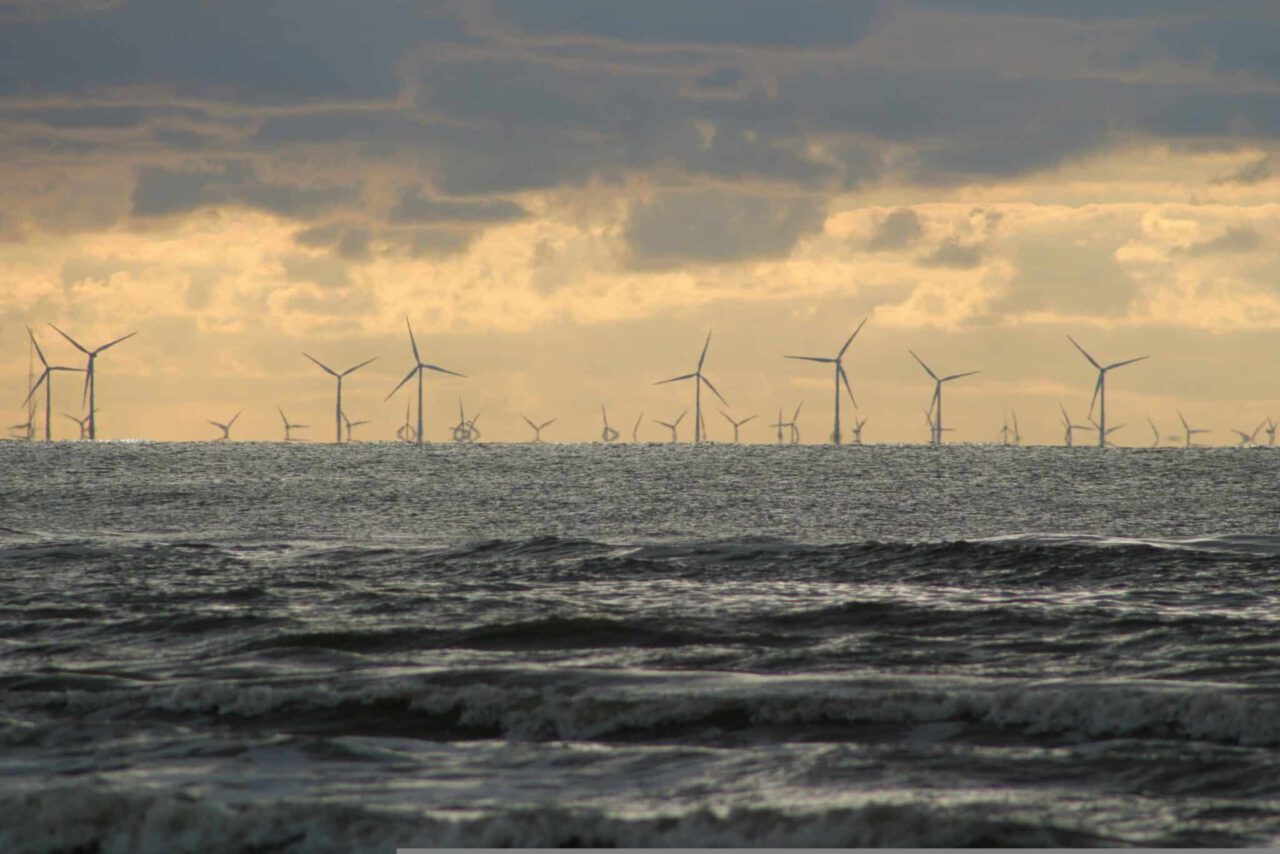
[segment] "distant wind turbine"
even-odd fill
[[[1238,445],[1245,446],[1255,444],[1257,434],[1268,422],[1264,420],[1251,433],[1247,433],[1238,429],[1232,428],[1232,432],[1236,433],[1240,440]]]
[[[136,335],[136,331],[123,336],[92,350],[87,349],[73,339],[66,333],[51,323],[49,325],[53,328],[74,346],[88,357],[87,365],[85,369],[86,374],[84,395],[88,397],[88,415],[89,421],[88,436],[89,440],[96,440],[96,425],[95,414],[97,409],[95,402],[95,365],[97,356],[104,351]]]
[[[1093,429],[1090,425],[1075,424],[1070,418],[1065,408],[1061,403],[1059,404],[1062,417],[1061,422],[1064,428],[1064,442],[1067,447],[1072,447],[1074,443],[1073,434],[1075,430],[1089,430]]]
[[[453,440],[458,443],[470,443],[476,441],[481,434],[475,424],[479,417],[479,412],[470,419],[466,417],[462,400],[459,397],[459,423],[453,428]]]
[[[1153,420],[1148,415],[1147,418],[1148,422],[1153,432],[1153,441],[1151,447],[1154,448],[1159,446],[1161,439],[1160,433]]]
[[[933,436],[932,443],[936,445],[942,445],[942,433],[948,431],[943,427],[942,412],[942,385],[947,382],[970,376],[978,373],[981,371],[971,371],[940,377],[931,370],[917,354],[910,350],[908,351],[935,382],[935,390],[929,408],[931,428]]]
[[[804,403],[803,399],[798,405],[793,413],[793,418],[786,424],[790,429],[790,443],[794,445],[800,443],[800,432],[798,428],[798,416]]]
[[[854,445],[863,445],[862,432],[867,423],[868,418],[855,418],[855,425],[852,429],[852,437]]]
[[[354,428],[363,425],[370,423],[368,420],[351,421],[346,415],[344,411],[342,414],[342,418],[346,431],[346,440],[349,444],[353,441],[352,434]]]
[[[1267,425],[1264,431],[1268,436],[1268,446],[1275,446],[1277,428],[1280,426],[1268,416],[1266,422]]]
[[[601,440],[606,443],[611,443],[618,440],[620,434],[617,430],[610,427],[607,416],[607,412],[604,404],[601,404],[601,408],[603,424],[603,428],[601,436]]]
[[[415,441],[416,433],[410,421],[410,404],[406,401],[406,414],[404,423],[397,431],[396,435],[398,439],[407,443]]]
[[[59,366],[51,366],[46,359],[32,331],[28,325],[27,329],[31,343],[44,369],[35,383],[31,388],[23,405],[27,405],[32,399],[42,383],[45,387],[45,442],[51,441],[52,385],[52,376],[54,372],[80,372],[84,369]]]
[[[526,416],[522,415],[522,417],[526,422],[534,431],[535,435],[533,441],[535,443],[542,443],[541,434],[541,430],[553,424],[557,419],[553,418],[538,425]]]
[[[335,371],[315,358],[304,352],[303,355],[314,363],[327,373],[336,378],[335,437],[335,443],[341,444],[342,440],[343,419],[342,396],[343,379],[360,368],[374,361],[377,357],[366,360],[342,372]]]
[[[734,433],[734,444],[740,443],[739,433],[740,427],[749,422],[757,417],[756,415],[751,415],[741,420],[734,419],[722,410],[720,410],[723,417],[732,425]]]
[[[935,441],[939,432],[954,432],[955,428],[946,427],[938,430],[931,410],[925,410],[925,422],[929,429],[930,440],[930,444],[938,444]]]
[[[286,415],[278,404],[277,408],[283,423],[284,431],[284,442],[292,441],[291,431],[295,429],[306,429],[310,425],[292,423],[288,420]]]
[[[642,411],[638,417],[633,427],[633,431],[632,435],[634,443],[638,442],[638,430],[644,418],[644,411]]]
[[[88,416],[86,415],[79,417],[73,416],[67,413],[63,413],[64,417],[68,418],[77,424],[79,428],[79,439],[84,440],[87,435],[87,428]]]
[[[789,355],[784,358],[802,360],[834,365],[834,418],[832,436],[833,443],[839,445],[842,438],[840,420],[841,387],[842,383],[852,404],[857,408],[856,402],[847,373],[843,366],[842,360],[845,353],[868,319],[864,318],[842,346],[835,357],[797,356]]]
[[[1110,434],[1114,433],[1125,426],[1124,424],[1115,425],[1103,431],[1099,422],[1095,421],[1091,418],[1090,420],[1094,430],[1100,434],[1103,438],[1103,444],[1099,447],[1114,447],[1115,445],[1109,438]]]
[[[678,442],[678,426],[681,422],[687,413],[685,409],[674,422],[667,422],[656,420],[654,422],[668,428],[671,432],[671,442],[674,443]]]
[[[1107,429],[1106,424],[1106,374],[1110,370],[1147,359],[1148,355],[1109,364],[1104,366],[1095,360],[1081,345],[1068,335],[1070,341],[1098,371],[1098,375],[1095,385],[1089,412],[1091,418],[1095,405],[1100,402],[1100,416],[1098,420],[1099,447],[1105,447],[1107,443],[1106,437],[1117,428]]]
[[[778,419],[773,426],[776,430],[776,438],[777,444],[781,445],[783,442],[783,428],[788,426],[787,422],[783,422],[782,408],[780,407],[778,411]]]
[[[217,427],[222,430],[222,436],[216,441],[228,441],[230,438],[230,432],[231,428],[239,417],[242,412],[237,412],[235,416],[225,423],[208,420],[210,424]]]
[[[409,333],[415,365],[386,398],[387,401],[416,374],[417,380],[417,400],[418,404],[417,425],[415,433],[417,444],[421,445],[424,441],[423,436],[423,370],[429,370],[460,377],[466,377],[462,374],[433,364],[427,364],[422,362],[408,318],[406,316],[406,325]]]
[[[702,374],[702,370],[708,350],[711,332],[709,331],[695,371],[691,373],[674,377],[655,383],[657,385],[693,379],[695,386],[695,417],[694,421],[695,433],[695,443],[701,443],[705,432],[705,426],[702,415],[701,406],[701,390],[704,383],[725,405],[729,405],[708,378]]]
[[[1184,429],[1185,437],[1185,447],[1190,448],[1195,447],[1193,439],[1193,436],[1197,434],[1211,432],[1208,428],[1192,429],[1180,411],[1177,412]]]

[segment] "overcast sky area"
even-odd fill
[[[384,398],[413,364],[404,319],[411,318],[426,360],[469,375],[428,377],[428,439],[446,441],[461,395],[490,440],[519,441],[532,435],[519,416],[558,420],[546,440],[596,439],[602,402],[627,439],[637,415],[668,420],[693,403],[689,386],[652,383],[693,369],[707,329],[715,329],[705,369],[737,417],[759,413],[743,438],[771,442],[777,411],[804,401],[803,441],[822,442],[830,431],[832,375],[824,366],[784,360],[783,354],[833,355],[861,319],[870,318],[846,358],[869,442],[924,442],[932,383],[907,352],[910,347],[939,372],[982,371],[946,391],[951,441],[993,441],[1012,407],[1028,442],[1060,443],[1059,400],[1083,422],[1096,375],[1066,338],[1069,333],[1105,363],[1150,354],[1108,378],[1108,416],[1119,444],[1150,445],[1149,415],[1166,435],[1178,432],[1177,410],[1223,445],[1280,408],[1280,3],[1077,0],[858,3],[812,0],[461,2],[0,0],[0,380],[10,424],[23,419],[30,323],[51,361],[80,366],[83,358],[47,325],[53,322],[89,347],[139,330],[98,362],[99,432],[106,438],[203,439],[241,408],[235,439],[279,439],[278,403],[316,439],[331,439],[333,384],[301,351],[340,368],[379,357],[347,381],[345,406],[365,439],[392,439],[409,397]],[[81,413],[79,381],[57,376],[55,412]],[[729,439],[728,424],[709,407],[711,438]],[[640,437],[659,441],[666,431],[648,422]]]

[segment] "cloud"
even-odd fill
[[[1234,184],[1251,185],[1266,181],[1275,174],[1274,165],[1274,158],[1269,155],[1245,164],[1232,174],[1218,179],[1215,183],[1224,184]]]
[[[921,258],[918,263],[927,267],[939,267],[955,269],[971,269],[979,266],[982,260],[982,247],[975,245],[965,245],[953,239],[945,241],[934,250]]]
[[[342,187],[318,187],[264,182],[257,177],[250,166],[240,161],[226,161],[215,171],[186,171],[147,166],[139,168],[133,196],[133,215],[141,217],[157,217],[175,214],[211,205],[241,205],[289,217],[297,217],[325,211],[354,200],[356,196],[354,189]]]
[[[1217,237],[1202,241],[1194,242],[1184,248],[1175,248],[1174,254],[1184,254],[1194,257],[1232,253],[1248,253],[1257,251],[1263,244],[1263,237],[1256,229],[1249,226],[1229,226],[1223,234]]]
[[[826,205],[810,197],[782,197],[708,191],[662,193],[652,200],[636,204],[625,226],[624,238],[630,250],[630,264],[640,268],[659,268],[691,263],[715,263],[747,259],[782,257],[788,254],[800,238],[821,230]]]
[[[875,231],[867,242],[867,248],[872,251],[903,249],[924,235],[919,216],[909,208],[901,208],[891,212],[878,224]]]
[[[504,200],[488,200],[474,201],[442,199],[422,195],[420,190],[409,189],[401,194],[389,217],[392,223],[413,223],[417,224],[446,222],[459,223],[474,223],[507,222],[523,218],[528,213],[519,204]]]

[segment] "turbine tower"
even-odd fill
[[[654,422],[670,429],[671,433],[671,442],[674,443],[678,442],[678,426],[689,410],[684,410],[674,422],[665,422],[658,420]]]
[[[617,430],[610,427],[607,416],[607,412],[605,406],[601,403],[601,408],[603,423],[603,428],[601,436],[601,440],[606,443],[611,443],[618,440],[620,434]]]
[[[45,387],[45,442],[51,441],[52,384],[52,376],[54,372],[80,372],[85,369],[49,365],[31,330],[28,325],[27,329],[31,343],[44,369],[30,389],[27,398],[22,405],[27,406],[34,398],[35,393],[42,383]]]
[[[757,417],[756,415],[751,415],[741,420],[736,421],[721,409],[720,411],[723,417],[732,425],[734,432],[734,444],[740,444],[739,431],[741,426],[749,422]]]
[[[291,432],[294,429],[305,429],[310,425],[290,423],[281,407],[277,405],[278,411],[282,420],[285,433],[284,440],[286,442],[292,441]]]
[[[1092,429],[1098,432],[1102,439],[1103,443],[1100,447],[1116,446],[1109,439],[1110,434],[1115,432],[1125,426],[1123,423],[1109,428],[1103,431],[1099,423],[1091,419]]]
[[[936,445],[942,445],[942,433],[948,430],[943,426],[942,413],[942,385],[947,382],[970,376],[978,373],[981,371],[971,371],[940,377],[931,370],[912,350],[908,351],[935,382],[935,390],[928,411],[932,434],[932,443]]]
[[[208,423],[217,427],[222,430],[222,436],[216,441],[228,441],[230,438],[230,432],[231,428],[239,417],[242,412],[237,412],[235,416],[227,422],[223,423],[210,420]]]
[[[1147,359],[1148,355],[1109,364],[1104,366],[1099,363],[1072,338],[1068,335],[1070,341],[1098,371],[1098,377],[1096,382],[1089,412],[1091,419],[1094,410],[1094,406],[1100,402],[1100,416],[1098,420],[1099,447],[1105,447],[1107,443],[1106,437],[1117,428],[1107,429],[1106,424],[1106,374],[1110,370]]]
[[[522,417],[530,427],[534,430],[535,436],[533,440],[534,443],[542,443],[541,436],[541,430],[549,426],[558,419],[554,418],[540,424],[536,424],[526,416],[522,415]]]
[[[692,379],[695,384],[695,417],[694,421],[695,433],[695,443],[701,443],[705,431],[705,425],[703,421],[701,407],[701,392],[703,383],[727,406],[727,402],[710,381],[702,373],[711,335],[709,331],[695,371],[691,373],[674,377],[655,383],[657,385]]]
[[[123,336],[92,350],[87,349],[73,339],[66,333],[51,323],[49,325],[53,328],[74,346],[88,357],[87,365],[85,369],[86,374],[84,395],[88,397],[88,439],[96,440],[95,370],[96,357],[104,351],[136,335],[136,331]]]
[[[833,443],[837,445],[841,444],[840,408],[841,397],[840,393],[842,382],[852,404],[857,408],[856,403],[847,374],[842,363],[843,356],[868,319],[864,318],[840,349],[835,357],[797,356],[789,355],[784,357],[789,359],[802,360],[834,365],[834,419],[832,437]]]
[[[1208,428],[1193,429],[1189,425],[1182,413],[1178,411],[1179,418],[1184,428],[1185,434],[1185,447],[1190,448],[1195,447],[1193,440],[1193,436],[1197,434],[1211,432]]]
[[[360,368],[374,361],[377,357],[366,360],[342,372],[335,371],[303,351],[303,355],[314,363],[327,373],[336,378],[335,439],[336,444],[342,443],[343,414],[342,401],[342,387],[344,378]]]
[[[783,444],[783,428],[789,425],[783,421],[782,408],[780,407],[778,411],[778,419],[772,427],[776,428],[776,440],[779,445]]]
[[[415,435],[417,444],[421,445],[423,441],[423,370],[429,370],[460,377],[466,376],[433,364],[427,364],[422,362],[408,318],[406,316],[406,325],[409,333],[415,365],[395,388],[384,400],[388,400],[416,374],[417,378],[417,401],[418,405],[417,424]]]

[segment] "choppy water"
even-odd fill
[[[1280,844],[1280,455],[1268,449],[1174,451],[892,447],[487,446],[453,447],[0,443],[0,851],[391,850],[395,845],[1175,846]]]

